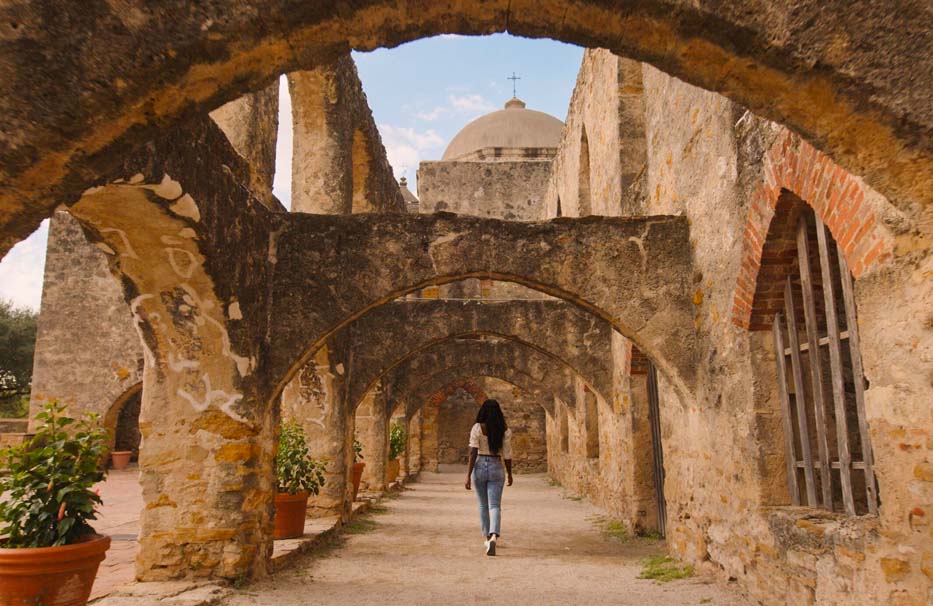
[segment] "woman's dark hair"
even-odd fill
[[[502,447],[505,432],[507,428],[506,422],[497,399],[488,399],[481,405],[476,418],[476,423],[484,424],[491,453],[498,454]]]

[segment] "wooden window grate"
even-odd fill
[[[859,350],[859,340],[852,278],[843,254],[822,223],[810,211],[800,217],[796,230],[796,269],[784,281],[784,311],[775,313],[772,328],[776,355],[779,394],[785,440],[788,482],[793,504],[844,512],[849,515],[877,514],[878,500],[864,402],[865,382]]]

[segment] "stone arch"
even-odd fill
[[[328,336],[375,308],[425,286],[470,278],[510,281],[565,299],[607,321],[648,355],[684,398],[689,394],[697,372],[692,298],[693,273],[687,221],[682,217],[623,218],[601,217],[533,223],[519,223],[441,213],[433,215],[399,216],[287,216],[276,239],[276,266],[272,289],[274,325],[270,326],[270,339],[277,345],[269,351],[267,375],[276,382],[275,394]],[[595,265],[606,269],[597,275],[590,270]],[[620,292],[634,293],[629,297],[619,297]],[[317,267],[320,271],[308,272],[307,267]]]
[[[741,270],[735,287],[732,320],[737,327],[748,329],[759,325],[753,319],[759,273],[782,252],[766,244],[769,231],[774,229],[774,221],[786,222],[797,217],[789,217],[795,205],[790,203],[787,193],[792,193],[795,199],[810,206],[842,248],[849,266],[855,279],[892,258],[894,242],[892,234],[881,221],[887,203],[861,179],[847,172],[804,140],[785,130],[764,155],[763,180],[752,196],[743,239]]]
[[[556,396],[537,382],[535,378],[524,373],[506,366],[482,363],[471,363],[461,368],[453,367],[442,370],[424,379],[422,383],[403,393],[394,394],[405,406],[410,415],[415,414],[425,406],[439,404],[462,384],[467,384],[473,379],[482,377],[498,379],[540,400],[545,411],[551,412],[553,408],[552,399]],[[467,391],[476,398],[478,405],[482,403],[474,393]],[[566,393],[570,390],[568,386],[562,389]]]
[[[118,425],[121,413],[126,406],[133,398],[141,396],[143,384],[139,381],[132,385],[110,404],[106,412],[102,418],[102,426],[109,431],[108,439],[110,448],[114,449],[116,442]]]
[[[894,201],[929,201],[930,145],[931,119],[923,82],[914,85],[919,94],[902,98],[900,83],[933,73],[922,27],[929,21],[922,3],[892,10],[885,4],[845,1],[762,4],[747,0],[714,9],[684,0],[655,0],[622,6],[608,0],[515,2],[402,3],[386,0],[355,5],[332,3],[304,10],[273,6],[259,0],[238,0],[236,4],[220,2],[188,16],[158,4],[148,7],[144,24],[126,19],[119,4],[103,8],[89,20],[80,4],[60,9],[58,27],[48,27],[40,5],[11,5],[2,10],[0,22],[15,25],[4,44],[2,70],[9,75],[0,130],[16,137],[0,154],[3,170],[1,251],[32,231],[75,185],[81,189],[119,162],[136,140],[146,140],[166,125],[268,85],[279,74],[320,64],[348,48],[367,50],[441,33],[482,34],[505,31],[522,36],[543,37],[609,50],[651,64],[679,78],[724,95],[807,136]],[[846,31],[848,43],[842,46],[825,31]],[[85,44],[63,44],[62,40],[83,40]]]
[[[408,352],[394,363],[388,370],[377,376],[369,375],[362,379],[354,380],[352,376],[348,392],[351,409],[356,407],[366,394],[378,384],[380,378],[384,377],[394,369],[422,353],[437,348],[441,348],[451,344],[457,344],[463,341],[473,341],[477,340],[481,342],[490,337],[536,354],[551,360],[558,365],[564,366],[580,378],[586,386],[592,385],[596,377],[585,367],[580,368],[571,364],[548,350],[535,345],[516,336],[506,335],[490,332],[477,331],[468,333],[452,334],[440,339],[429,341]],[[604,401],[608,401],[605,394],[611,394],[606,389],[612,387],[610,383],[601,385],[602,391],[596,391]]]
[[[417,353],[398,365],[385,376],[382,384],[388,398],[404,398],[423,384],[425,377],[448,372],[459,373],[459,377],[452,376],[448,379],[476,376],[493,376],[510,382],[530,393],[546,398],[549,393],[567,402],[574,402],[574,388],[571,370],[566,365],[527,346],[511,341],[450,340],[433,346]],[[508,380],[510,372],[524,380],[520,386],[515,382],[519,379]],[[412,404],[417,407],[421,404],[416,401]]]
[[[430,300],[426,301],[398,301],[376,308],[358,319],[348,327],[353,355],[350,367],[349,401],[352,407],[389,370],[417,352],[443,341],[462,335],[493,335],[515,340],[554,357],[572,368],[605,399],[612,393],[612,367],[606,364],[611,358],[611,326],[600,318],[584,312],[574,305],[560,300],[534,300],[499,302]]]

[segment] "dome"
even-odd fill
[[[564,123],[549,114],[525,108],[525,103],[514,97],[506,103],[505,108],[480,117],[466,125],[453,139],[443,154],[442,160],[446,161],[462,159],[479,151],[493,148],[516,149],[557,149],[561,136]]]

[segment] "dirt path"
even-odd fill
[[[563,498],[561,488],[549,486],[544,475],[519,476],[503,497],[503,535],[496,557],[485,557],[474,496],[463,489],[461,473],[425,474],[398,498],[387,502],[368,518],[354,523],[342,544],[306,559],[263,583],[241,590],[228,601],[228,606],[269,606],[386,604],[453,606],[464,604],[560,605],[577,604],[592,606],[606,604],[648,606],[707,604],[718,606],[744,606],[748,603],[729,590],[698,577],[661,584],[636,578],[642,569],[641,560],[647,555],[662,552],[662,545],[641,540],[627,543],[605,537],[595,522],[601,512],[587,503]]]

